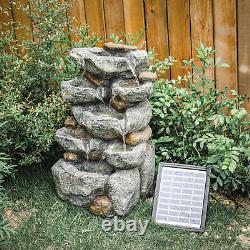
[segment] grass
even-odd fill
[[[80,207],[76,207],[60,200],[56,194],[52,177],[49,169],[39,167],[32,169],[24,170],[17,173],[16,178],[8,183],[8,194],[13,203],[12,207],[8,209],[7,214],[17,232],[8,242],[4,249],[9,249],[13,250],[20,249],[35,250],[44,249],[48,250],[57,249],[85,249],[89,250],[106,249],[113,250],[120,249],[124,250],[128,249],[132,250],[157,249],[157,250],[166,249],[248,249],[249,245],[244,244],[239,236],[248,237],[247,232],[242,232],[242,228],[250,224],[250,217],[247,211],[239,210],[235,211],[220,204],[214,200],[209,200],[209,205],[207,219],[207,228],[206,233],[202,234],[156,225],[150,221],[145,235],[141,236],[136,232],[107,232],[102,231],[101,226],[102,219],[92,215]],[[152,206],[151,202],[145,201],[139,204],[136,208],[126,219],[127,220],[136,218],[144,221],[151,218],[151,214]]]

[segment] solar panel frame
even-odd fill
[[[211,169],[205,167],[193,165],[184,164],[172,163],[160,162],[159,165],[158,175],[157,177],[155,193],[153,209],[152,216],[153,220],[156,224],[160,224],[168,226],[174,228],[178,228],[185,229],[196,232],[204,232],[205,228],[206,218],[208,199],[208,197],[210,182],[210,175]],[[201,219],[200,228],[191,227],[178,225],[170,225],[172,224],[158,222],[156,218],[157,212],[157,208],[160,188],[161,184],[163,168],[167,167],[174,168],[196,170],[201,171],[205,171],[206,173],[205,185],[204,192],[204,197],[203,202]]]

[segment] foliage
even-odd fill
[[[148,54],[150,62],[150,67],[149,65],[148,71],[155,73],[157,73],[157,75],[161,75],[160,74],[165,72],[166,70],[170,69],[170,67],[174,65],[174,64],[177,60],[172,56],[170,56],[161,61],[157,59],[157,55],[154,49],[150,51],[149,52]]]
[[[69,1],[49,0],[32,0],[28,6],[13,2],[17,8],[22,10],[32,23],[34,37],[32,41],[26,33],[25,28],[20,25],[16,27],[16,31],[10,30],[1,33],[0,48],[0,123],[2,123],[0,137],[0,152],[4,152],[9,155],[16,164],[23,165],[39,162],[44,157],[44,153],[50,151],[54,141],[54,132],[61,124],[66,114],[67,106],[60,96],[59,90],[60,82],[74,77],[78,71],[78,68],[68,54],[69,49],[73,47],[83,47],[95,45],[101,40],[94,35],[88,35],[88,27],[83,27],[76,29],[74,24],[75,20],[67,17],[66,13],[70,7]],[[71,34],[74,34],[75,41],[70,39]],[[19,35],[16,40],[16,34],[23,34],[23,39]],[[31,12],[29,6],[33,6]]]
[[[140,31],[135,33],[135,35],[133,35],[130,33],[124,33],[120,36],[118,36],[112,33],[109,37],[112,42],[118,44],[135,45],[139,43],[142,39],[144,34],[145,34],[144,30],[142,30]]]
[[[214,50],[210,47],[206,48],[202,45],[197,49],[199,61],[196,64],[193,59],[189,61],[184,61],[184,64],[191,68],[192,72],[183,77],[178,76],[178,80],[165,81],[161,79],[156,82],[154,86],[154,93],[151,99],[153,110],[153,114],[152,125],[154,133],[154,140],[156,148],[157,162],[164,161],[203,165],[212,168],[212,187],[215,189],[222,187],[229,190],[238,190],[247,191],[250,195],[250,133],[249,126],[250,124],[248,112],[242,107],[245,97],[238,95],[236,91],[232,90],[219,90],[214,87],[215,81],[210,79],[207,74],[207,69],[215,67],[228,67],[228,65],[221,63],[221,59],[213,60]]]
[[[5,219],[3,218],[3,214],[4,208],[6,208],[9,204],[9,203],[6,196],[5,191],[2,185],[4,180],[4,177],[11,174],[13,172],[13,168],[14,166],[9,164],[9,160],[10,160],[5,154],[1,153],[0,154],[0,246],[6,243],[6,239],[10,237],[14,232],[12,228],[10,227],[9,222]]]

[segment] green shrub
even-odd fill
[[[151,101],[153,108],[153,115],[152,124],[154,140],[156,148],[156,162],[164,161],[191,164],[196,164],[211,167],[212,171],[212,187],[215,189],[222,187],[228,190],[238,190],[247,191],[250,195],[250,131],[249,127],[250,123],[248,113],[242,106],[246,97],[240,96],[233,90],[230,91],[226,89],[222,91],[214,88],[215,81],[209,79],[206,73],[208,68],[215,67],[227,67],[228,65],[220,63],[220,58],[213,64],[213,58],[214,50],[211,48],[205,48],[203,44],[197,50],[200,64],[195,64],[193,60],[183,62],[191,69],[192,73],[172,81],[158,80],[154,85],[154,91]]]
[[[33,24],[34,36],[34,40],[16,40],[14,32],[11,30],[1,33],[0,48],[0,123],[3,123],[0,133],[0,152],[4,152],[9,155],[15,164],[22,165],[32,164],[41,161],[45,152],[51,151],[54,141],[54,133],[57,128],[61,126],[67,111],[67,106],[60,96],[60,81],[72,78],[77,74],[78,70],[77,66],[68,54],[69,49],[73,47],[89,47],[94,46],[101,40],[94,35],[88,35],[88,31],[87,27],[82,27],[74,30],[73,25],[74,20],[67,17],[66,13],[70,7],[69,1],[51,0],[33,0],[29,1],[32,8],[32,12],[30,12],[29,6],[18,5],[18,0],[15,7],[22,9]],[[72,33],[80,38],[78,42],[72,41],[69,38]],[[24,28],[17,25],[16,30]]]
[[[5,243],[6,243],[7,238],[9,238],[11,234],[15,233],[14,232],[12,228],[10,226],[8,221],[4,218],[3,217],[4,208],[6,208],[9,204],[9,203],[5,194],[5,191],[2,185],[5,177],[13,172],[13,166],[9,164],[9,160],[10,160],[5,154],[1,153],[0,154],[0,247]]]

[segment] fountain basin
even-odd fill
[[[132,80],[123,80],[119,79],[121,80],[116,80],[112,85],[112,99],[114,99],[118,97],[123,100],[123,101],[129,105],[130,104],[142,102],[144,101],[151,95],[152,91],[152,86],[153,86],[152,82],[148,81],[142,84],[139,84]]]
[[[105,150],[104,154],[106,161],[116,169],[132,169],[137,167],[141,165],[146,154],[147,147],[147,143],[141,143],[133,147],[128,146],[124,147],[125,146],[120,143],[113,143],[108,146],[107,150]]]
[[[80,104],[98,101],[102,101],[108,97],[108,90],[106,87],[102,86],[98,87],[90,82],[90,81],[83,77],[81,77],[81,79],[77,77],[71,80],[62,82],[61,89],[63,98],[73,104]]]
[[[61,199],[70,201],[72,204],[85,207],[89,205],[95,198],[104,194],[106,190],[106,184],[110,175],[105,175],[100,173],[96,173],[79,171],[77,167],[71,163],[66,162],[61,158],[57,163],[53,165],[52,170],[53,175],[57,188],[57,193]]]
[[[72,111],[78,123],[82,125],[86,128],[89,133],[98,138],[106,140],[111,140],[118,139],[127,134],[133,132],[143,130],[148,124],[152,116],[152,111],[151,111],[149,102],[146,102],[141,105],[137,107],[128,108],[125,113],[119,113],[114,110],[103,104],[97,104],[90,106],[72,106]]]
[[[87,155],[92,151],[99,151],[103,152],[107,147],[108,143],[104,141],[97,138],[94,138],[83,130],[82,129],[82,134],[80,138],[78,137],[80,136],[76,136],[76,130],[73,130],[69,128],[64,127],[62,128],[57,130],[55,138],[58,143],[67,151],[73,152],[75,153],[79,153],[86,158],[88,158]]]

